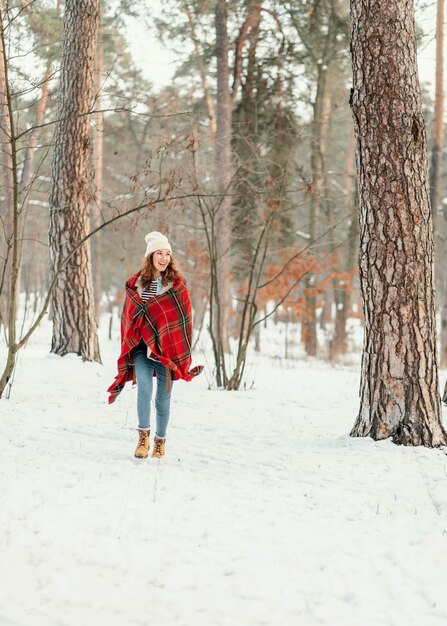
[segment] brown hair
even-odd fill
[[[153,253],[143,259],[142,269],[140,277],[143,289],[149,287],[149,283],[156,278],[156,271],[153,262]],[[177,261],[171,256],[170,262],[166,268],[161,274],[162,282],[163,286],[166,286],[170,282],[177,278],[181,278],[181,273]]]

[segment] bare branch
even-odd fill
[[[169,114],[159,114],[161,115],[137,112],[125,107],[118,107],[116,108],[112,108],[96,110],[92,110],[78,115],[77,117],[82,117],[102,113],[113,112],[117,113],[122,112],[127,112],[140,117],[159,118],[168,118],[192,114],[192,111],[185,111]],[[69,115],[43,124],[31,127],[16,135],[16,140],[20,139],[27,134],[39,128],[50,126],[62,120],[68,119]]]

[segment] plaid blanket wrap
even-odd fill
[[[132,351],[142,338],[154,355],[170,370],[172,380],[182,379],[189,381],[203,371],[203,365],[189,369],[191,364],[192,314],[190,299],[185,279],[177,278],[169,290],[144,302],[137,291],[136,282],[141,272],[138,272],[126,282],[126,295],[121,322],[121,353],[117,361],[118,373],[114,382],[108,389],[109,395],[109,404],[115,400],[128,381],[135,382],[134,365]]]

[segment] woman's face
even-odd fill
[[[167,250],[158,250],[153,253],[152,262],[154,267],[157,271],[161,273],[166,269],[170,262],[171,258],[171,253]]]

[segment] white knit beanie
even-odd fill
[[[171,254],[172,252],[171,246],[166,236],[157,231],[152,231],[145,236],[145,240],[147,244],[145,255],[146,258],[153,253],[158,250],[168,250]]]

